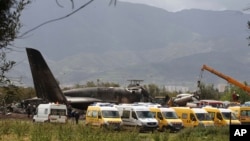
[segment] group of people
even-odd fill
[[[238,94],[234,91],[233,90],[232,97],[232,101],[235,102],[239,102],[239,94]]]
[[[71,118],[75,118],[75,121],[77,125],[79,122],[80,115],[78,111],[76,111],[72,110],[72,109],[71,105],[68,105],[68,117]]]
[[[36,105],[34,105],[28,104],[26,108],[26,111],[28,118],[33,117],[33,115],[37,114],[36,113]]]

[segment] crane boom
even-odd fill
[[[245,91],[250,93],[250,87],[246,85],[245,84],[238,81],[233,78],[226,75],[218,71],[217,71],[210,67],[206,65],[203,65],[201,70],[203,71],[206,70],[224,79],[229,83],[233,84],[233,85],[237,86]]]

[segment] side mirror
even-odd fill
[[[98,119],[101,119],[101,115],[98,115]]]

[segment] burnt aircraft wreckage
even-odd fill
[[[152,101],[150,94],[141,86],[137,82],[140,82],[141,80],[129,81],[137,83],[135,84],[131,83],[128,87],[96,87],[80,88],[63,91],[61,89],[47,64],[42,55],[38,50],[30,48],[26,48],[26,50],[29,62],[33,80],[34,85],[37,97],[42,99],[48,102],[56,102],[60,103],[69,104],[74,108],[82,110],[86,110],[89,105],[95,102],[102,102],[123,103],[146,102]]]

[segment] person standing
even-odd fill
[[[35,103],[32,107],[32,115],[34,116],[36,113],[36,109],[37,111]]]
[[[32,108],[31,104],[28,104],[27,109],[26,107],[26,112],[29,119],[30,117],[32,112]]]
[[[77,125],[79,120],[80,115],[78,111],[77,110],[74,114],[75,119],[76,123]]]

